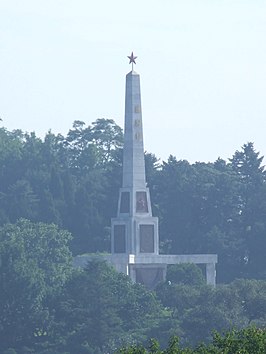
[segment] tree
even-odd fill
[[[174,316],[179,320],[181,331],[180,333],[170,333],[179,335],[182,344],[198,345],[199,342],[210,343],[212,330],[215,330],[221,333],[232,329],[233,328],[240,330],[250,325],[255,325],[262,328],[266,327],[266,282],[262,280],[255,280],[239,279],[229,284],[220,284],[215,288],[205,285],[195,286],[191,286],[180,284],[176,284],[170,281],[160,284],[156,289],[156,293],[163,306],[169,308]]]
[[[197,265],[193,264],[186,263],[184,264],[180,264],[172,265],[168,266],[167,271],[166,280],[171,283],[181,284],[188,285],[201,285],[205,284],[205,280],[204,278],[201,270]]]
[[[265,223],[266,205],[266,173],[263,165],[262,167],[263,156],[258,156],[261,154],[255,150],[253,143],[250,142],[242,146],[242,151],[237,151],[230,160],[232,167],[240,177],[241,185],[239,196],[239,205],[238,228],[239,237],[243,240],[243,248],[242,261],[244,265],[245,272],[245,276],[266,279],[266,272],[265,274],[266,263],[264,253],[262,250],[266,247],[266,227]]]
[[[240,353],[257,354],[261,354],[265,353],[266,349],[266,330],[254,327],[250,327],[240,330],[233,330],[222,335],[215,333],[213,339],[213,348],[220,352],[223,351],[229,353]]]
[[[265,180],[265,175],[264,166],[261,165],[263,160],[263,156],[258,156],[261,154],[254,149],[254,143],[250,142],[244,144],[241,151],[236,151],[232,158],[231,157],[230,162],[233,168],[249,186],[253,186],[254,189]]]
[[[9,194],[9,187],[13,184],[15,184],[20,173],[21,168],[22,150],[22,133],[18,130],[15,134],[8,131],[4,128],[0,128],[0,200],[1,204],[0,213],[0,226],[4,223],[9,221],[9,214],[10,210],[8,210],[9,206],[8,202]]]
[[[91,126],[85,127],[85,123],[80,121],[75,121],[73,125],[73,129],[69,131],[64,143],[69,156],[68,160],[72,175],[75,181],[74,204],[72,211],[69,215],[71,222],[69,225],[70,229],[74,236],[72,247],[75,254],[79,253],[109,250],[108,240],[110,236],[108,227],[110,223],[110,219],[116,207],[117,196],[119,185],[121,178],[121,164],[122,156],[121,152],[122,134],[121,128],[117,126],[113,120],[109,119],[97,119]]]
[[[249,324],[254,324],[260,326],[266,326],[266,282],[261,280],[249,279],[238,279],[233,282],[227,286],[232,295],[232,298],[236,298],[237,302],[241,304],[243,312],[248,320]]]
[[[113,152],[118,149],[122,148],[123,139],[123,135],[122,130],[112,119],[107,119],[101,118],[92,123],[92,127],[91,130],[93,142],[95,143],[101,154],[102,158],[102,162],[106,162],[113,159]]]
[[[167,162],[163,162],[161,170],[158,171],[157,183],[154,187],[153,197],[154,203],[158,206],[160,225],[160,237],[162,249],[162,252],[181,253],[189,252],[189,247],[192,235],[191,232],[192,208],[191,181],[194,172],[193,169],[187,161],[177,161],[174,156],[170,156]]]
[[[112,268],[97,258],[89,262],[85,270],[75,273],[67,285],[55,315],[55,320],[64,325],[57,326],[56,338],[65,337],[66,348],[71,354],[82,353],[84,348],[87,346],[87,353],[96,353],[96,350],[103,352],[113,351],[117,347],[127,343],[141,342],[146,341],[152,331],[156,331],[157,335],[160,333],[160,324],[170,318],[170,314],[164,311],[154,294],[148,291],[142,286],[138,284],[132,284],[130,279],[122,273],[118,273]]]
[[[168,347],[164,350],[160,349],[159,341],[152,340],[148,349],[142,346],[133,346],[120,349],[116,354],[189,354],[214,354],[227,353],[256,354],[264,354],[266,349],[266,330],[254,327],[248,327],[239,331],[234,329],[223,334],[216,332],[213,334],[213,338],[211,344],[202,344],[193,349],[189,348],[180,348],[178,337],[173,337],[169,342]]]
[[[49,328],[51,323],[52,315],[49,303],[60,293],[63,286],[72,272],[72,258],[68,247],[68,243],[71,237],[68,232],[60,230],[54,225],[48,225],[41,223],[34,224],[27,220],[20,219],[16,224],[8,224],[0,228],[0,291],[1,295],[0,306],[0,340],[3,349],[11,347],[18,348],[40,342],[47,338]]]
[[[184,253],[218,253],[219,261],[217,271],[219,281],[230,281],[236,276],[240,276],[244,266],[243,259],[244,250],[243,241],[238,231],[240,206],[239,201],[239,192],[241,188],[240,178],[230,165],[220,159],[213,163],[196,163],[191,165],[186,161],[178,161],[171,155],[167,162],[163,163],[162,168],[158,172],[154,189],[154,199],[159,211],[160,233],[163,252],[179,254]],[[219,263],[224,264],[221,268]]]

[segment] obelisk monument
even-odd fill
[[[159,250],[158,239],[158,218],[152,216],[150,196],[149,190],[146,185],[144,153],[142,119],[140,83],[140,77],[134,70],[133,64],[135,64],[136,58],[133,53],[129,57],[133,70],[126,75],[125,116],[124,133],[123,168],[123,176],[122,187],[119,192],[119,197],[117,217],[112,220],[112,254],[130,254],[134,255],[143,254],[158,254]]]
[[[134,70],[135,61],[137,57],[132,52],[129,57],[129,63],[132,64],[132,69],[126,76],[125,114],[124,135],[123,166],[123,175],[122,186],[119,191],[117,216],[111,220],[111,254],[98,256],[114,265],[117,271],[125,273],[135,282],[142,283],[148,288],[152,289],[161,281],[165,280],[167,265],[172,264],[187,263],[202,264],[206,264],[206,283],[215,286],[216,278],[215,266],[217,262],[217,254],[209,254],[171,255],[159,255],[159,246],[158,218],[152,215],[151,203],[149,190],[146,185],[145,166],[141,101],[140,82],[140,76]],[[85,266],[87,262],[94,258],[90,255],[82,255],[76,257],[74,262],[76,266]]]

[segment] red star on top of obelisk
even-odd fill
[[[138,56],[134,56],[133,51],[130,56],[126,56],[129,58],[130,62],[129,60],[129,64],[133,63],[132,64],[132,72],[133,70],[133,64],[136,64],[135,60],[137,57]]]

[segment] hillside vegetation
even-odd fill
[[[158,285],[154,292],[149,292],[140,285],[134,284],[125,276],[117,273],[105,263],[94,260],[83,270],[72,269],[72,256],[80,253],[110,252],[110,218],[116,215],[118,192],[121,185],[123,136],[121,128],[111,119],[97,119],[90,127],[76,120],[66,137],[48,132],[42,140],[34,134],[0,128],[0,353],[69,354],[86,354],[113,353],[125,346],[124,353],[146,353],[148,349],[138,347],[138,342],[147,347],[150,338],[157,338],[165,349],[170,337],[179,336],[179,347],[194,346],[204,340],[207,346],[216,345],[212,340],[212,329],[221,333],[225,330],[251,328],[255,337],[262,332],[249,326],[266,327],[266,174],[263,164],[263,158],[251,142],[247,142],[226,161],[219,159],[212,163],[190,163],[172,156],[162,163],[151,153],[145,154],[147,181],[150,188],[154,215],[158,216],[160,221],[160,252],[176,254],[197,253],[217,253],[219,261],[217,268],[218,285],[215,289],[205,285],[204,276],[199,268],[194,265],[182,265],[169,267],[166,282]],[[234,338],[247,332],[230,332]]]

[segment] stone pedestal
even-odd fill
[[[98,256],[114,266],[116,270],[130,276],[133,282],[139,282],[151,289],[155,287],[158,282],[165,280],[167,265],[190,263],[198,265],[202,264],[206,265],[206,283],[209,285],[216,286],[216,273],[215,266],[217,262],[217,255],[208,254],[188,255],[141,255],[137,256],[133,254],[107,254],[105,255]],[[86,263],[97,257],[94,255],[82,255],[75,257],[74,265],[78,267],[85,267]]]

